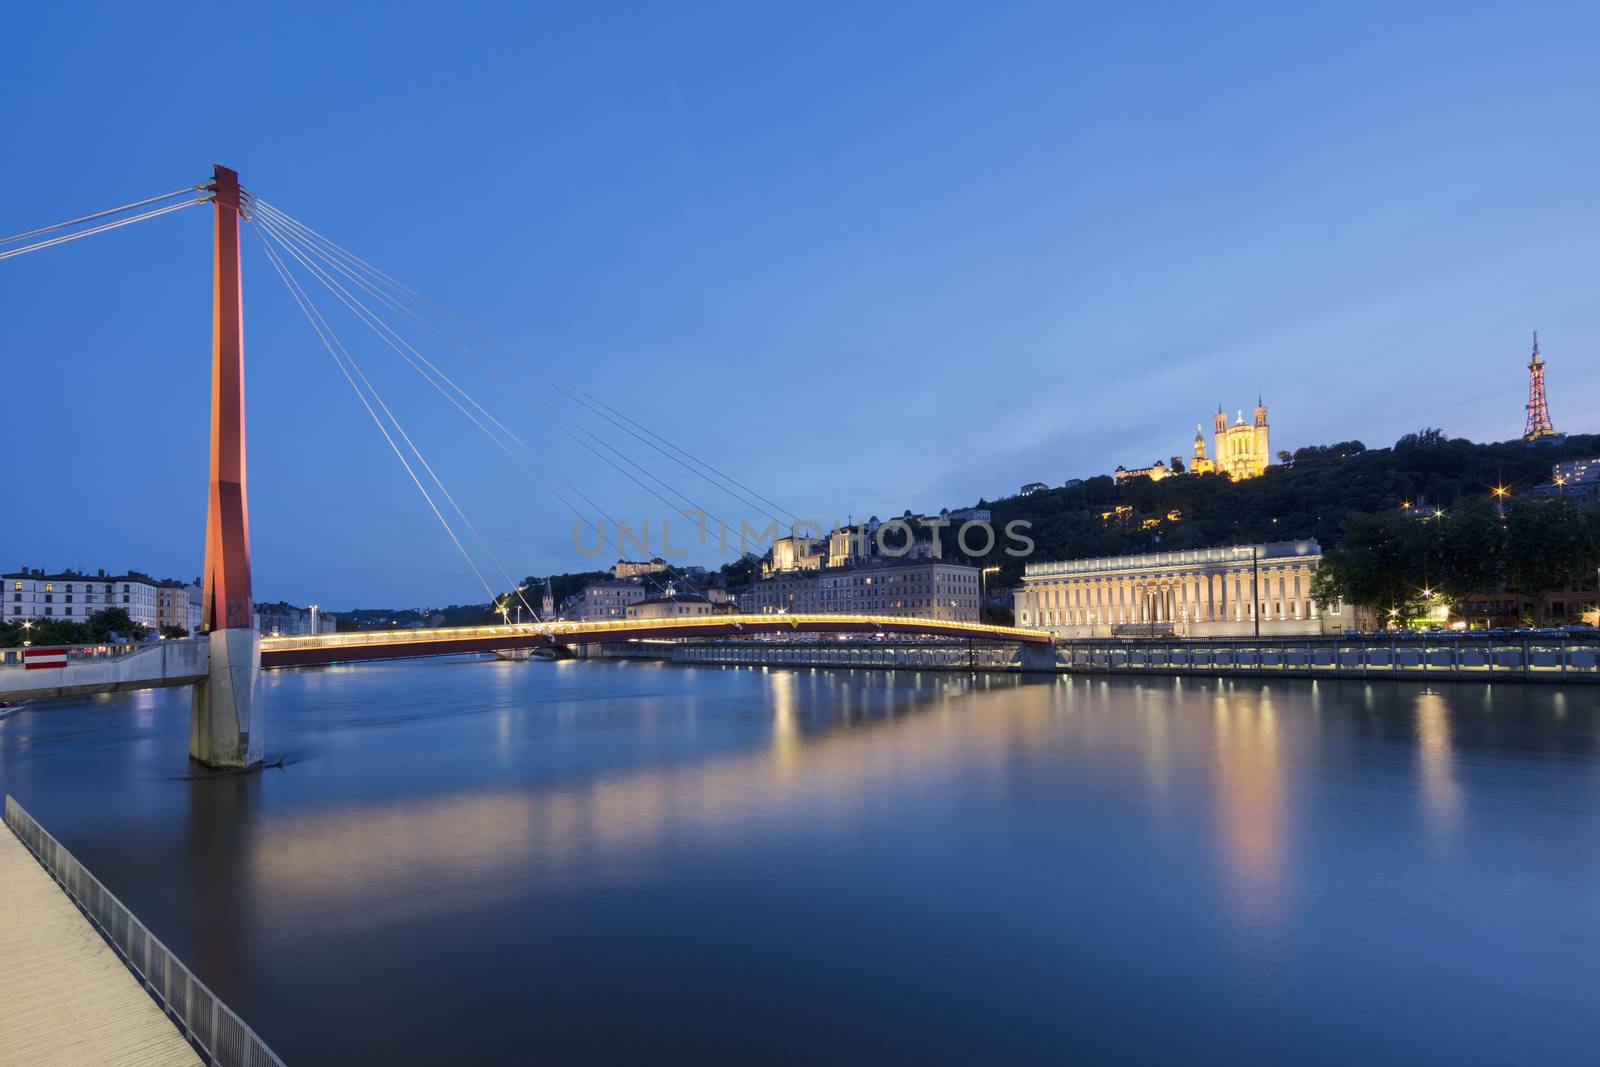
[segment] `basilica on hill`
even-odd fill
[[[1271,455],[1269,437],[1268,410],[1259,395],[1252,422],[1245,422],[1241,409],[1232,425],[1220,405],[1213,418],[1214,455],[1207,455],[1207,445],[1202,428],[1197,425],[1194,441],[1194,453],[1187,470],[1193,474],[1218,473],[1240,480],[1261,475],[1269,464]],[[1157,480],[1185,471],[1181,459],[1174,456],[1171,467],[1159,460],[1150,467],[1127,469],[1119,466],[1113,476],[1118,485],[1143,477]]]

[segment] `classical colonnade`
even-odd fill
[[[1018,625],[1053,630],[1146,624],[1183,626],[1253,622],[1259,610],[1261,623],[1317,620],[1318,612],[1310,591],[1314,564],[1299,558],[1287,563],[1262,562],[1254,575],[1248,558],[1241,564],[1216,564],[1154,572],[1120,571],[1027,575],[1018,598]]]

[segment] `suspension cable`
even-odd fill
[[[0,252],[0,260],[9,258],[103,232],[162,215],[196,204],[209,202],[212,198],[208,195],[159,208],[129,217],[102,224],[88,229],[62,235],[19,247]]]
[[[263,220],[258,220],[259,226],[323,285],[360,320],[449,401],[483,433],[525,467],[526,463],[446,389],[401,349],[402,345],[431,368],[430,363],[365,306],[332,281],[293,246],[284,243],[276,230]],[[436,372],[500,431],[558,478],[597,512],[603,515],[603,510],[567,478],[541,458],[538,453],[502,424],[479,403],[440,372]],[[543,483],[582,520],[588,518],[553,487]]]
[[[380,301],[386,306],[407,316],[439,335],[442,339],[456,348],[497,386],[515,396],[519,403],[530,411],[535,411],[524,397],[488,368],[477,354],[429,321],[418,316],[415,310],[397,301],[391,296],[322,251],[306,242],[304,238],[275,225],[263,213],[260,217],[262,224],[281,242],[287,237],[309,255],[344,274],[353,283]],[[676,509],[680,507],[634,477],[596,449],[595,444],[607,450],[671,493],[675,494],[692,509],[726,527],[727,521],[696,501],[685,492],[665,480],[585,427],[566,416],[542,398],[539,402],[557,421],[557,428],[669,507]],[[433,371],[459,391],[461,387],[419,354]],[[592,440],[594,445],[578,437],[580,433]],[[769,516],[781,524],[782,520],[768,512]],[[394,330],[385,323],[385,327],[392,335]],[[370,312],[363,303],[362,308]],[[406,344],[414,352],[415,348]],[[515,435],[505,431],[515,439]]]
[[[514,588],[516,584],[498,557],[411,437],[360,365],[341,343],[344,356],[413,454],[481,548],[508,584]],[[519,599],[537,622],[539,615],[521,595],[521,590],[516,590]],[[313,303],[312,307],[326,327],[326,319]],[[496,599],[493,591],[488,589],[480,574],[480,579],[491,599]]]
[[[487,348],[509,363],[544,380],[577,402],[668,458],[781,523],[778,516],[736,492],[730,485],[787,515],[794,524],[800,522],[798,516],[686,450],[640,424],[576,385],[523,359],[495,341],[492,337],[464,322],[447,309],[272,205],[258,199],[253,202],[283,225],[294,227],[366,271],[406,294],[462,330],[480,337]],[[663,445],[705,469],[697,470],[682,459],[665,451]],[[720,484],[714,479],[721,479],[726,485]],[[641,433],[654,440],[646,440]]]
[[[347,360],[350,354],[310,299],[257,230],[264,251],[322,343],[384,437],[434,514],[490,598],[494,597],[493,591],[461,541],[385,425],[340,357],[341,351]]]
[[[203,184],[190,186],[157,196],[147,198],[116,207],[0,238],[0,245],[9,244],[29,237],[117,214],[162,201],[194,191],[204,190],[208,187]]]
[[[527,463],[467,409],[437,381],[418,365],[418,360],[452,388],[505,435],[570,489],[606,521],[619,528],[621,524],[603,508],[546,461],[533,449],[396,332],[378,315],[352,295],[302,254],[297,246],[287,243],[279,231],[259,213],[251,220],[256,223],[258,236],[264,232],[319,281],[365,325],[380,338],[491,440],[515,459],[583,523],[588,519],[574,504],[530,468]],[[660,582],[650,575],[643,576],[660,592],[666,592]],[[518,596],[531,613],[538,615],[517,590]],[[501,571],[514,589],[516,584],[502,566]],[[415,360],[408,356],[401,346],[415,355]],[[675,505],[656,494],[668,506]],[[485,552],[493,553],[484,544]]]
[[[536,621],[540,618],[539,614],[522,595],[522,591],[493,550],[452,495],[406,431],[398,418],[383,400],[381,395],[359,364],[346,348],[345,355],[358,375],[394,425],[397,431],[435,483],[484,552],[490,559],[518,598]],[[264,232],[292,256],[356,315],[361,322],[377,334],[378,330],[339,293],[334,291],[313,264],[308,263],[294,248],[284,243],[278,233],[261,219],[251,219],[257,224],[256,231],[259,239]],[[396,347],[397,353],[415,369],[481,431],[526,468],[528,464],[513,452],[452,396],[431,379],[412,361]],[[542,484],[571,507],[570,501],[566,501],[556,489],[540,479]],[[583,515],[574,508],[574,512],[582,519]],[[379,332],[380,339],[388,340]],[[469,396],[469,402],[477,403]],[[496,599],[491,591],[491,599]],[[395,348],[391,341],[390,347]]]

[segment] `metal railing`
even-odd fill
[[[282,1060],[229,1008],[225,1005],[55,838],[46,831],[8,794],[4,804],[4,821],[78,907],[86,914],[163,1008],[179,1025],[189,1040],[218,1067],[284,1067]]]
[[[69,663],[89,659],[115,658],[126,655],[151,647],[151,642],[122,642],[116,643],[102,642],[85,645],[60,645],[40,644],[34,647],[65,650]],[[19,647],[0,648],[0,668],[23,668],[25,648]]]
[[[689,644],[672,647],[670,654],[671,662],[683,664],[802,666],[849,669],[971,670],[1008,671],[1015,669],[1015,646],[947,644],[940,645],[905,643],[844,644],[840,643],[775,643],[740,641],[709,644]]]
[[[1076,672],[1179,674],[1267,674],[1338,677],[1469,678],[1600,682],[1600,642],[1588,636],[1533,633],[1516,635],[1466,634],[1395,635],[1385,633],[1269,639],[1242,638],[1145,640],[1083,639],[1063,641],[1059,645],[1065,670]]]

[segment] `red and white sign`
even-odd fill
[[[24,650],[24,668],[29,669],[54,668],[64,668],[67,664],[67,652],[66,648],[46,649],[34,649],[30,648]]]

